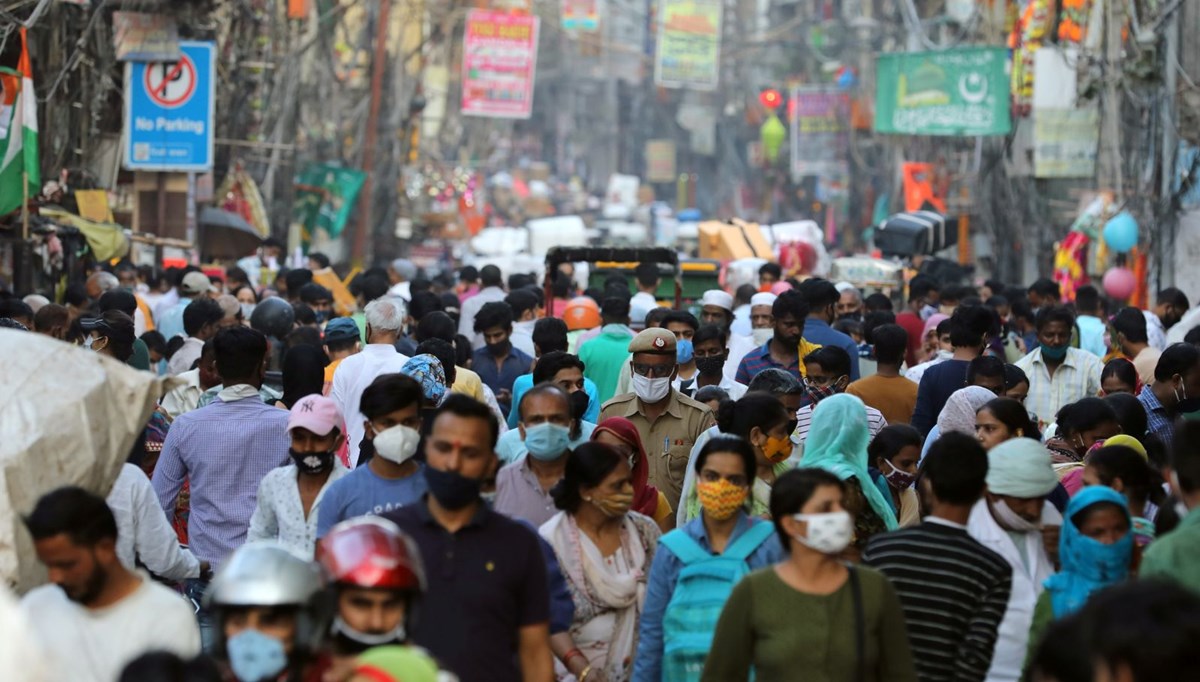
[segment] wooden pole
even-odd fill
[[[351,254],[352,262],[356,265],[361,265],[365,254],[366,235],[373,229],[373,175],[383,76],[387,66],[387,39],[391,0],[379,0],[379,10],[376,29],[376,40],[372,68],[371,97],[367,125],[364,140],[363,171],[366,177],[360,196],[359,228],[354,236]]]

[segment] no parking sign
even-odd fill
[[[131,62],[126,64],[125,79],[124,164],[127,169],[169,171],[209,171],[213,165],[215,84],[214,75],[215,45],[209,42],[180,41],[180,60],[172,62]]]

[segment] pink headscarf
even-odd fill
[[[936,330],[937,326],[943,321],[950,318],[949,316],[941,313],[934,313],[926,320],[921,338],[922,343],[927,338],[930,333]]]

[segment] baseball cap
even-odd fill
[[[216,288],[212,284],[207,276],[201,272],[190,272],[185,275],[182,280],[180,286],[181,292],[187,295],[196,295],[209,292],[215,292]]]
[[[356,323],[351,318],[345,317],[338,317],[328,322],[325,328],[324,335],[324,339],[325,343],[338,343],[353,340],[360,340],[361,336],[360,331]]]
[[[290,412],[287,427],[288,433],[297,428],[304,428],[319,436],[327,435],[335,428],[341,426],[342,418],[335,403],[332,399],[316,394],[311,394],[302,398],[295,403]]]

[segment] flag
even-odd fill
[[[0,166],[0,215],[19,209],[24,203],[26,196],[23,174],[28,176],[28,185],[35,191],[40,190],[40,174],[38,151],[37,107],[26,40],[26,29],[20,29],[21,51],[16,75],[20,76],[20,90],[13,105],[11,119],[4,145],[4,154]]]

